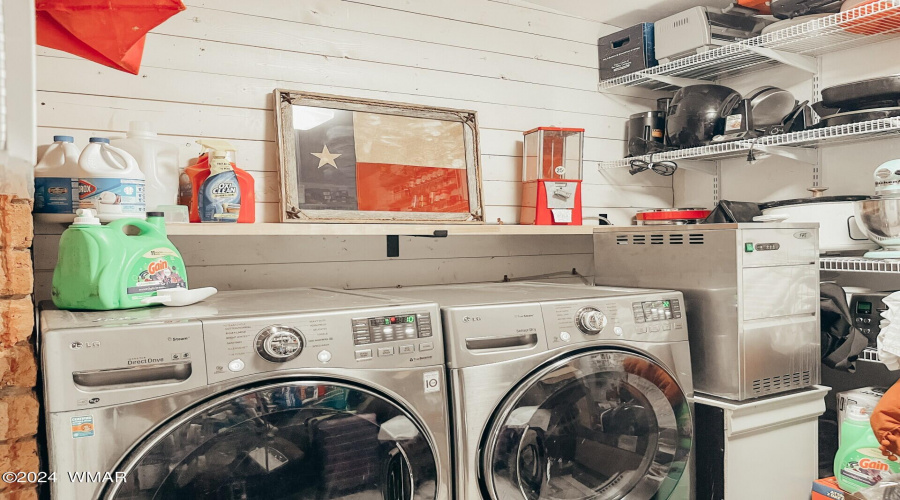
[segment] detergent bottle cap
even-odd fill
[[[74,138],[71,136],[60,135],[56,135],[54,136],[53,137],[53,141],[56,142],[61,142],[74,143]]]
[[[74,219],[73,224],[78,225],[94,225],[98,226],[101,225],[100,219],[96,217],[96,212],[92,209],[78,209],[76,212],[77,215]]]
[[[857,405],[852,405],[848,407],[847,417],[851,420],[858,421],[868,421],[871,416],[868,410],[865,406]]]
[[[104,143],[109,144],[110,140],[107,138],[95,137],[91,137],[89,140],[90,143]]]

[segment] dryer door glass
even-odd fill
[[[675,379],[664,369],[649,358],[621,351],[593,351],[566,358],[541,369],[514,390],[499,411],[485,439],[482,476],[493,500],[621,499],[640,500],[668,498],[685,469],[691,448],[692,428],[689,402]]]
[[[415,419],[397,404],[382,396],[363,388],[340,383],[307,381],[287,383],[242,390],[216,399],[186,412],[149,437],[118,469],[127,474],[126,481],[112,485],[103,498],[126,499],[296,499],[307,500],[343,499],[402,500],[436,498],[436,460],[429,438]]]

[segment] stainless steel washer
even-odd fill
[[[245,499],[451,499],[451,474],[447,393],[445,389],[443,343],[438,308],[434,303],[325,289],[225,292],[195,306],[100,312],[68,312],[43,308],[40,321],[51,471],[58,475],[51,494],[58,499],[240,498]]]
[[[682,313],[683,299],[681,292],[529,283],[391,289],[390,294],[437,301],[442,309],[452,401],[457,498],[466,500],[611,499],[691,499],[691,456],[693,429],[691,414],[692,387],[687,325]]]

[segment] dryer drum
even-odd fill
[[[194,408],[157,430],[116,469],[126,473],[126,482],[111,484],[101,499],[158,498],[240,498],[266,500],[274,498],[314,498],[331,499],[360,496],[390,500],[410,500],[417,497],[434,498],[437,473],[434,451],[419,423],[396,403],[378,393],[350,383],[304,380],[236,390]]]
[[[666,476],[677,480],[690,452],[692,435],[689,403],[674,378],[664,369],[648,358],[627,352],[606,349],[577,353],[544,367],[516,387],[499,410],[486,435],[482,473],[492,500],[523,498],[527,500],[617,498],[667,498],[670,491],[660,491],[660,481]]]

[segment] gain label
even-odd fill
[[[185,271],[181,260],[175,252],[168,248],[160,247],[147,252],[139,258],[129,273],[127,280],[127,294],[135,301],[155,294],[159,290],[173,288],[186,288]]]

